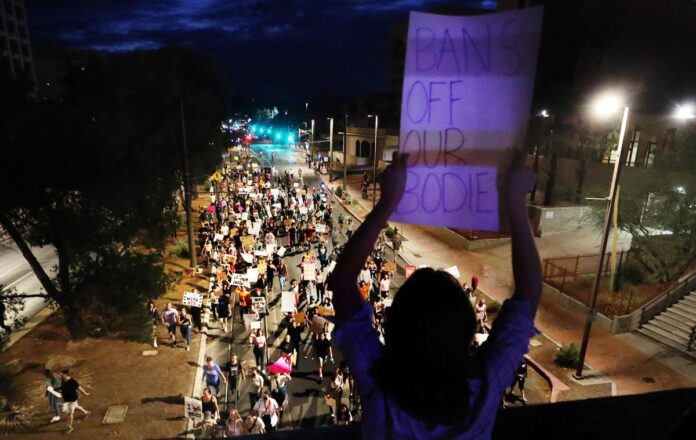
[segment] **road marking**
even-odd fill
[[[8,285],[3,287],[6,289],[9,289],[28,277],[34,274],[34,272],[30,270],[30,271],[25,274]]]

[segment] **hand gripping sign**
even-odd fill
[[[413,12],[410,16],[403,88],[400,130],[400,152],[409,153],[408,174],[405,192],[391,219],[400,222],[481,230],[498,230],[500,222],[498,204],[497,172],[507,159],[505,151],[520,147],[530,110],[542,17],[542,8],[529,8],[517,11],[477,16],[446,16]]]

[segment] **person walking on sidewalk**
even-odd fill
[[[525,396],[525,384],[528,374],[528,366],[525,358],[521,363],[516,372],[515,376],[511,385],[509,395],[514,397],[514,389],[517,384],[520,391],[520,398],[525,405],[528,400]]]
[[[161,315],[155,305],[154,301],[148,301],[148,312],[151,317],[152,321],[152,329],[153,347],[156,348],[158,347],[157,340],[157,334],[158,326],[162,320]]]
[[[177,310],[173,307],[171,303],[168,303],[162,318],[162,322],[166,324],[168,331],[170,337],[172,342],[172,347],[176,347],[176,334],[178,323],[179,314]]]
[[[212,395],[217,396],[219,395],[220,387],[220,382],[226,385],[227,381],[220,368],[217,364],[213,363],[213,358],[210,356],[206,356],[206,364],[204,367],[204,372],[206,384],[206,388],[210,391]]]
[[[46,390],[45,394],[48,400],[49,405],[53,411],[54,416],[50,421],[50,423],[57,423],[60,419],[60,413],[62,402],[62,396],[59,392],[61,388],[61,382],[54,372],[49,369],[45,369],[45,381]]]
[[[74,413],[76,409],[84,414],[84,421],[90,416],[91,412],[85,409],[78,404],[79,392],[85,396],[89,396],[89,394],[75,379],[70,376],[70,371],[67,369],[63,369],[61,375],[61,392],[63,399],[63,412],[68,413],[68,427],[66,433],[68,434],[73,432]]]
[[[502,305],[484,349],[472,357],[469,348],[474,334],[476,315],[458,281],[445,271],[428,268],[416,270],[396,292],[384,330],[384,345],[380,341],[371,321],[372,307],[361,299],[356,283],[361,267],[382,228],[398,205],[405,191],[408,155],[395,154],[393,162],[379,177],[383,196],[348,243],[328,281],[329,289],[334,292],[336,330],[333,337],[349,365],[360,394],[362,410],[361,428],[364,439],[403,438],[490,438],[501,399],[512,380],[535,332],[534,319],[541,295],[542,280],[541,264],[528,219],[526,197],[535,177],[523,168],[524,155],[517,154],[505,176],[506,181],[501,192],[501,202],[506,204],[509,217],[515,290],[511,298]],[[416,375],[404,366],[412,362],[414,352],[419,354],[419,366],[433,375]],[[436,292],[438,301],[423,301],[423,291]],[[433,377],[448,377],[447,381],[433,381]],[[438,325],[433,325],[432,316],[438,316]]]
[[[180,332],[185,344],[186,351],[190,351],[190,339],[192,326],[192,322],[191,317],[187,312],[186,307],[182,307],[179,322],[180,328]]]

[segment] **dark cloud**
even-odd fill
[[[319,92],[361,92],[388,88],[389,59],[386,53],[389,35],[394,24],[407,18],[408,10],[426,10],[436,5],[494,7],[496,2],[477,0],[170,0],[73,0],[69,2],[57,2],[53,0],[27,0],[26,5],[33,42],[110,51],[126,51],[156,48],[174,44],[191,46],[213,55],[230,68],[238,89],[254,94],[298,96]]]

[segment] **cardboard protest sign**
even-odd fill
[[[277,252],[278,256],[282,257],[285,253],[286,252],[286,248],[284,247],[280,247]]]
[[[266,308],[266,299],[263,297],[252,297],[252,310],[256,312],[258,314],[265,314]]]
[[[391,272],[396,273],[397,269],[396,263],[392,262],[388,262],[383,265],[384,270]]]
[[[256,283],[258,279],[258,273],[259,273],[257,268],[248,268],[246,274],[247,274],[247,278],[249,283]]]
[[[314,281],[316,278],[316,267],[315,263],[305,263],[303,267],[303,272],[304,278],[302,278],[306,281]]]
[[[277,188],[272,188],[271,191],[271,195],[275,198],[277,198],[279,195],[279,189]]]
[[[321,307],[317,307],[317,314],[321,315],[322,316],[334,316],[335,314],[334,310],[332,309],[327,308],[323,307],[319,306]]]
[[[253,330],[260,329],[261,327],[261,321],[254,321],[250,323],[250,329]]]
[[[293,318],[295,322],[299,325],[301,325],[305,323],[306,319],[306,314],[303,312],[299,312],[295,314]]]
[[[184,292],[182,300],[182,305],[187,306],[202,307],[202,302],[203,300],[202,295],[194,292]]]
[[[417,269],[416,266],[412,265],[407,265],[405,268],[405,277],[407,278],[411,276],[416,270]]]
[[[529,8],[512,12],[474,16],[448,16],[411,12],[403,84],[399,152],[410,153],[406,190],[391,219],[400,222],[490,231],[499,229],[497,168],[509,160],[510,154],[503,151],[520,148],[530,111],[542,17],[542,8]]]
[[[315,231],[318,233],[326,233],[326,225],[322,224],[318,224],[316,225],[315,226]]]
[[[261,258],[267,257],[267,254],[265,250],[256,250],[254,253],[255,256],[258,257],[263,257]]]
[[[302,206],[299,209],[299,213],[303,215],[306,215],[308,213],[308,209],[306,207]]]
[[[251,235],[245,235],[240,238],[241,242],[243,248],[246,248],[248,246],[253,246],[255,242],[255,237]]]
[[[450,273],[453,277],[458,278],[460,277],[460,274],[458,270],[457,266],[454,266],[444,269],[444,271]]]
[[[244,221],[248,220],[249,213],[245,211],[241,213],[241,219]]]
[[[185,396],[184,398],[185,412],[185,417],[189,419],[193,419],[195,421],[203,421],[203,413],[202,402],[201,400]]]
[[[234,273],[236,274],[232,274],[231,284],[234,285],[242,287],[249,287],[249,284],[247,275],[238,273]]]
[[[224,238],[223,234],[217,233],[214,236],[213,241],[222,241]]]
[[[281,303],[281,312],[286,313],[292,313],[294,310],[296,305],[294,292],[290,291],[288,292],[282,292]]]
[[[243,253],[244,252],[240,253],[241,256],[244,261],[249,264],[252,264],[253,260],[253,254]]]
[[[267,270],[267,262],[264,260],[259,260],[258,263],[257,268],[260,274],[261,273],[265,273]]]
[[[275,251],[276,244],[270,243],[266,245],[266,254],[270,257],[272,256]]]

